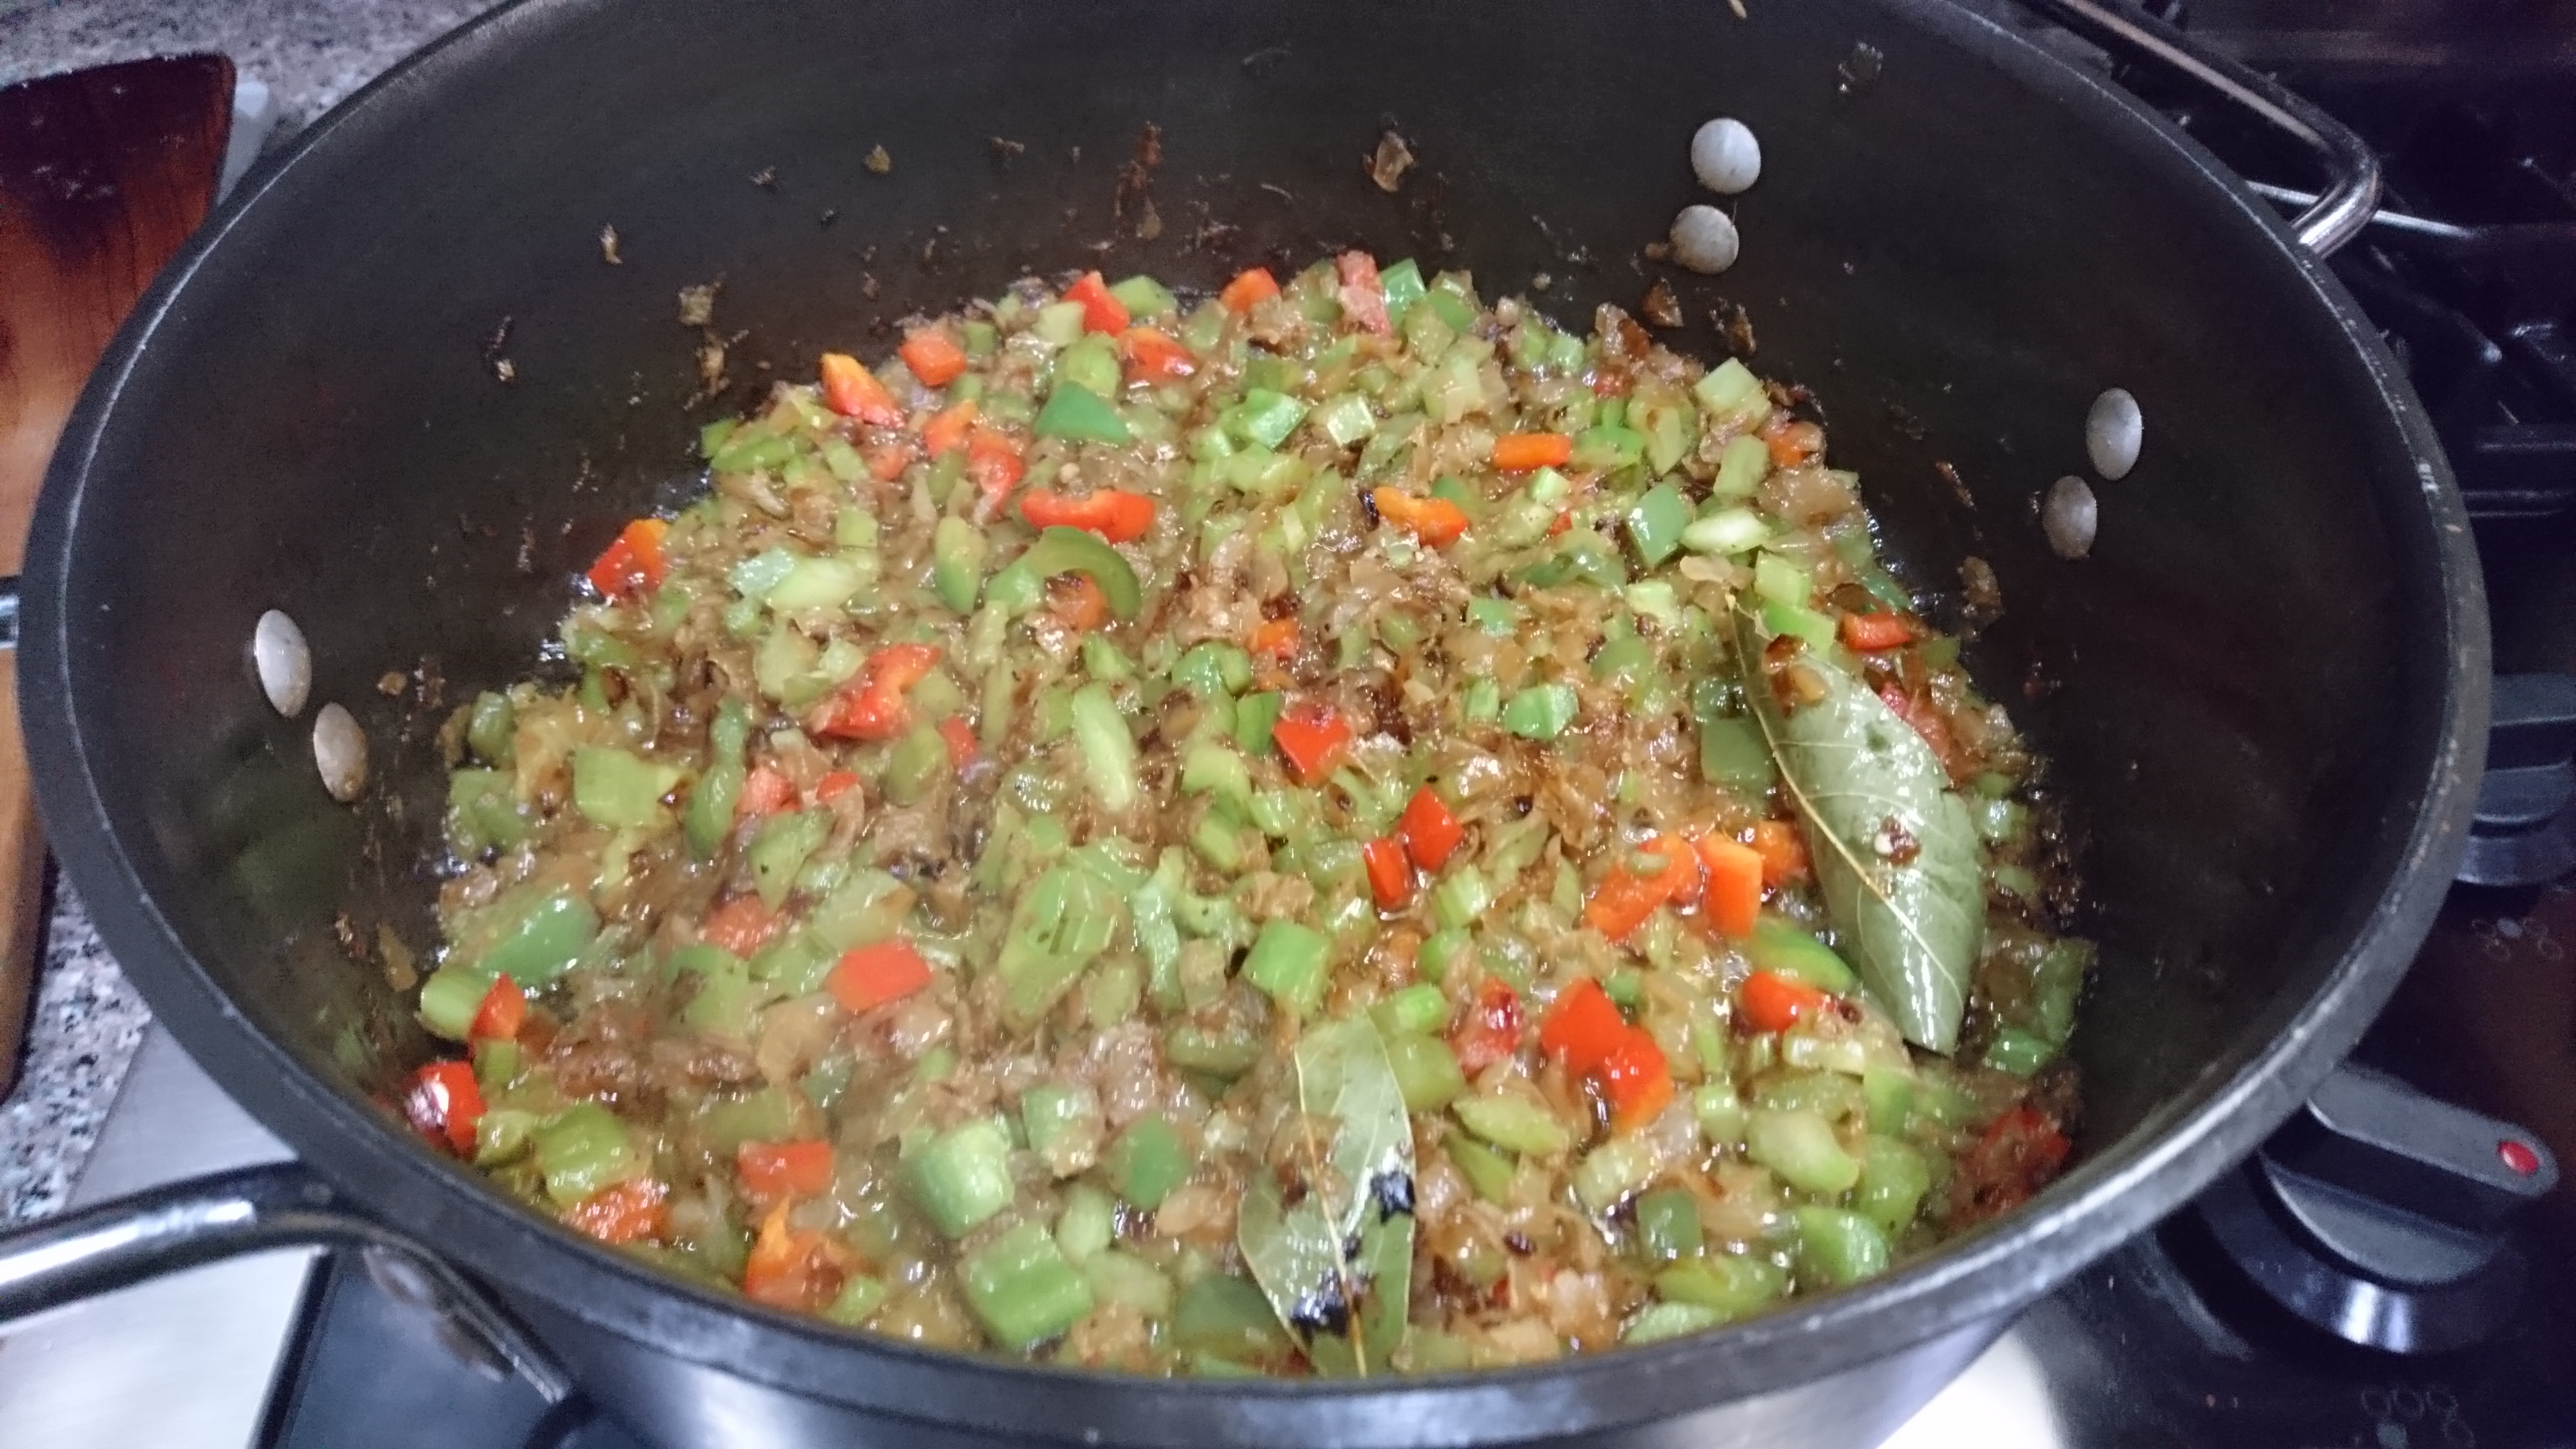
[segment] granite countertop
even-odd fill
[[[405,55],[494,4],[494,0],[0,0],[0,85],[91,65],[177,53],[213,51],[229,55],[239,71],[268,85],[275,117],[272,146]],[[0,1107],[0,1230],[60,1210],[96,1139],[98,1128],[151,1021],[148,1009],[101,945],[74,888],[57,880],[47,954],[32,1008],[27,1060],[18,1085]]]

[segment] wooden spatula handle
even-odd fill
[[[27,524],[61,425],[114,329],[210,208],[229,133],[233,70],[221,56],[188,56],[128,63],[49,77],[0,90],[0,574],[14,574],[22,561]],[[42,918],[44,855],[21,733],[14,656],[0,654],[0,1096],[13,1086],[47,923]]]

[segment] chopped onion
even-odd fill
[[[2090,406],[2085,427],[2085,444],[2094,469],[2103,479],[2117,481],[2129,473],[2137,462],[2142,447],[2143,419],[2138,403],[2128,391],[2116,387],[2103,391]]]
[[[2042,508],[2042,524],[2051,548],[2061,557],[2071,560],[2085,558],[2094,542],[2098,523],[2098,504],[2090,487],[2083,479],[2070,475],[2060,478],[2050,489]]]
[[[281,715],[291,718],[299,714],[307,700],[311,679],[310,649],[298,625],[288,616],[277,610],[268,610],[257,621],[252,642],[252,654],[257,676],[266,698]]]
[[[1691,270],[1707,274],[1723,273],[1737,259],[1739,248],[1738,232],[1732,220],[1723,212],[1712,206],[1696,204],[1682,209],[1671,228],[1670,239],[1675,259]]]
[[[1691,139],[1690,156],[1693,170],[1702,185],[1721,195],[1737,195],[1754,185],[1760,173],[1761,159],[1759,143],[1750,128],[1731,118],[1719,118],[1703,124]]]
[[[349,712],[338,703],[325,704],[317,714],[313,731],[313,750],[317,767],[328,792],[340,803],[352,802],[363,792],[367,779],[367,745],[363,732]]]

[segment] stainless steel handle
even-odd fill
[[[2313,202],[2290,223],[2297,240],[2320,259],[2340,248],[2369,222],[2382,188],[2378,158],[2361,138],[2319,108],[2272,80],[2234,61],[2207,51],[2176,29],[2112,0],[2021,0],[2025,4],[2103,48],[2157,62],[2181,74],[2294,138],[2317,156],[2330,180]]]
[[[298,1246],[360,1249],[404,1286],[404,1297],[443,1316],[527,1380],[549,1404],[567,1401],[573,1389],[564,1372],[488,1297],[419,1243],[352,1210],[329,1185],[300,1164],[268,1165],[192,1179],[40,1223],[0,1238],[0,1323],[162,1276],[248,1253]]]

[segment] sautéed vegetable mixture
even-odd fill
[[[2074,1081],[2059,1057],[2092,951],[2051,928],[2067,898],[2024,745],[1878,560],[1852,475],[1826,466],[1824,431],[1736,360],[1703,371],[1606,307],[1588,339],[1448,275],[1351,253],[1279,282],[1257,269],[1194,306],[1148,277],[1038,285],[912,327],[893,359],[823,356],[817,384],[779,385],[757,415],[704,430],[712,491],[673,517],[634,521],[596,563],[551,675],[483,696],[452,720],[444,951],[418,1012],[460,1055],[422,1069],[404,1103],[416,1126],[516,1197],[591,1236],[764,1304],[925,1343],[1157,1374],[1353,1374],[1485,1367],[1685,1334],[1872,1275],[2028,1198],[2065,1160]]]

